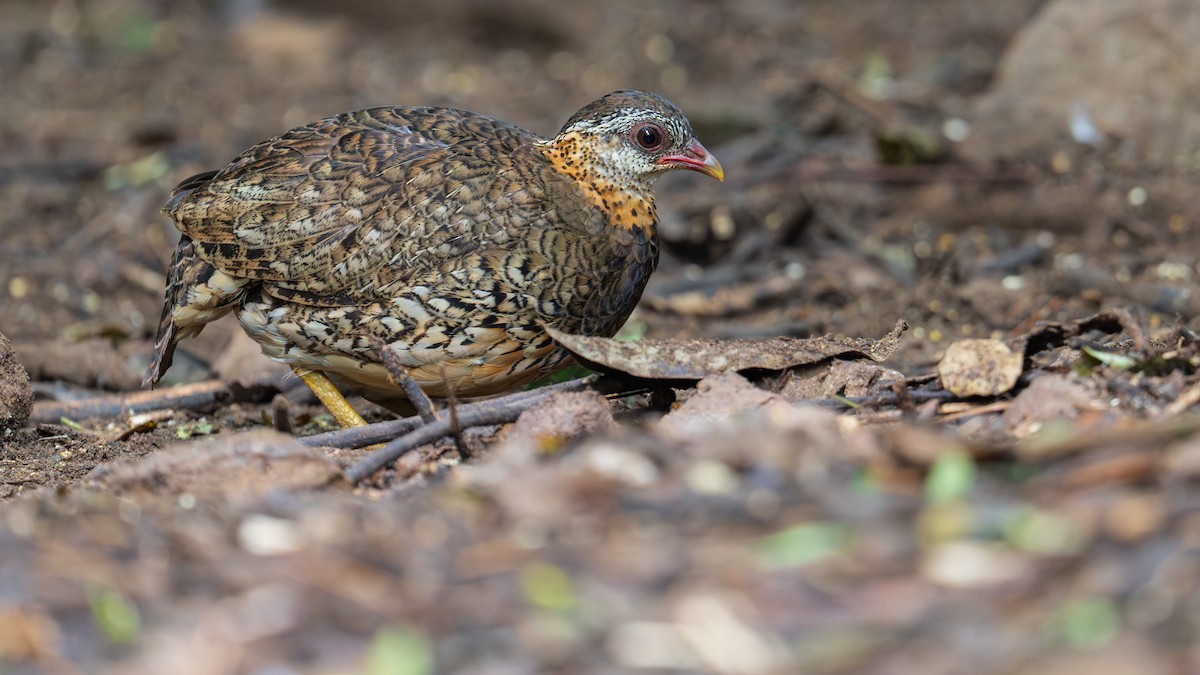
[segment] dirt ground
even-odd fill
[[[1200,673],[1200,366],[1196,174],[1200,167],[1199,10],[1187,0],[1123,0],[595,1],[574,6],[531,0],[293,2],[108,0],[0,1],[0,319],[0,501],[0,673],[180,673],[1062,673]],[[460,433],[445,418],[380,471],[360,468],[371,452],[339,441],[334,422],[309,394],[226,320],[183,345],[162,389],[139,392],[161,306],[164,271],[178,234],[158,210],[178,180],[223,165],[248,145],[324,115],[380,103],[449,105],[482,111],[547,134],[600,93],[630,87],[657,90],[681,106],[726,170],[726,183],[673,175],[658,190],[665,259],[618,343],[573,341],[571,347],[605,376],[550,392],[454,408]],[[412,426],[382,430],[379,442],[403,437]],[[359,400],[372,423],[392,416]]]

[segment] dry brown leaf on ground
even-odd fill
[[[836,358],[827,364],[811,368],[798,367],[792,370],[778,393],[784,398],[790,400],[813,400],[828,399],[836,396],[859,397],[879,395],[892,391],[893,387],[904,382],[904,375],[896,370],[875,364],[858,361],[848,361]]]
[[[1024,355],[1028,357],[1044,350],[1064,345],[1069,340],[1094,331],[1115,335],[1125,333],[1132,339],[1136,350],[1146,350],[1147,342],[1144,332],[1133,318],[1128,310],[1121,308],[1111,308],[1079,320],[1067,322],[1041,322],[1033,330],[1018,339],[1024,346]]]
[[[832,358],[857,356],[879,362],[887,359],[898,348],[900,336],[908,325],[901,319],[889,334],[878,340],[859,338],[826,337],[802,339],[782,337],[766,340],[721,340],[687,339],[620,341],[609,338],[574,335],[546,326],[547,333],[584,363],[646,379],[682,380],[698,380],[721,372],[781,371],[798,366],[818,363]]]
[[[1095,384],[1074,376],[1047,373],[1036,378],[1012,400],[1010,407],[1003,412],[1002,418],[1016,437],[1025,437],[1037,432],[1045,423],[1055,420],[1074,417],[1087,410],[1097,411],[1105,409],[1105,402],[1100,399]]]
[[[1023,359],[1021,354],[1013,352],[1008,346],[999,340],[983,339],[959,340],[950,345],[938,367],[938,372],[945,389],[960,397],[981,396],[995,396],[1011,390],[1015,385],[1022,372]]]
[[[686,438],[706,435],[715,431],[722,425],[728,425],[729,420],[769,406],[789,406],[781,396],[756,387],[743,377],[735,373],[723,373],[706,378],[699,382],[694,393],[668,413],[658,422],[657,428],[671,438]]]
[[[693,461],[721,460],[731,466],[770,465],[776,470],[788,473],[833,459],[843,461],[850,456],[862,461],[878,456],[873,432],[861,428],[856,420],[814,405],[789,402],[779,395],[760,388],[736,373],[726,373],[703,379],[686,399],[658,421],[653,427],[656,434],[674,448],[672,452]],[[703,473],[705,467],[692,468]]]
[[[994,339],[968,339],[956,341],[948,347],[938,366],[938,373],[945,389],[960,397],[992,397],[1012,391],[1024,371],[1024,359],[1044,351],[1065,345],[1070,340],[1097,331],[1108,335],[1127,334],[1132,341],[1133,350],[1145,351],[1149,348],[1144,332],[1127,310],[1110,309],[1073,322],[1042,322],[1027,333],[1007,342]]]

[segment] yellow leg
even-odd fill
[[[367,425],[365,421],[352,407],[329,379],[322,373],[318,371],[311,371],[299,368],[293,367],[293,371],[304,381],[316,396],[332,414],[341,427],[348,428]]]

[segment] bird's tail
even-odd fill
[[[194,243],[186,236],[182,236],[169,268],[164,305],[150,361],[143,382],[143,388],[153,387],[171,365],[175,348],[179,341],[198,334],[206,324],[229,312],[242,296],[247,280],[230,277],[196,255]]]

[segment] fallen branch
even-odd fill
[[[881,408],[901,405],[903,399],[913,403],[921,403],[929,401],[950,401],[956,398],[953,393],[943,390],[916,390],[910,389],[902,396],[894,391],[865,396],[851,397],[847,396],[822,399],[813,399],[804,402],[823,407],[844,410],[866,408]]]
[[[65,418],[76,421],[101,417],[116,417],[164,409],[206,412],[224,403],[269,401],[279,390],[275,376],[242,384],[235,382],[209,381],[160,389],[105,395],[64,402],[43,401],[35,403],[29,422],[35,424],[48,422],[56,423]]]
[[[343,448],[358,448],[395,439],[401,434],[407,433],[422,424],[421,418],[414,416],[370,424],[365,426],[338,430],[298,438],[304,445]],[[498,398],[458,406],[459,421],[465,427],[466,414],[475,414],[476,410],[484,409],[511,402],[526,402],[526,406],[553,392],[581,390],[596,380],[595,376],[590,376],[531,390],[519,392]],[[446,417],[438,421],[446,421]]]
[[[963,408],[955,409],[948,404],[942,405],[941,416],[935,419],[943,423],[955,421],[975,416],[1003,412],[1011,406],[1011,400],[1002,400],[980,405],[963,402]]]
[[[407,434],[390,442],[382,448],[370,454],[345,472],[344,477],[352,484],[356,484],[392,463],[405,454],[419,447],[454,433],[456,426],[460,429],[512,422],[523,412],[542,401],[548,394],[537,396],[509,397],[487,401],[458,409],[456,415],[449,415],[419,427]],[[536,390],[542,392],[548,388]]]

